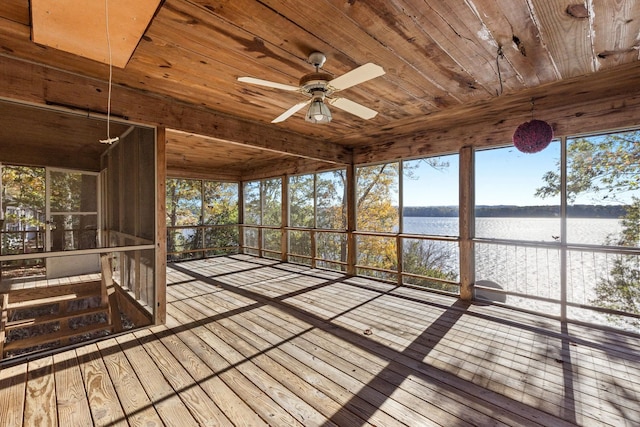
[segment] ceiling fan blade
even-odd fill
[[[349,100],[345,98],[333,98],[327,101],[332,105],[338,108],[355,115],[363,119],[368,120],[374,118],[378,113],[378,112],[353,101]]]
[[[277,123],[281,122],[285,120],[300,110],[306,105],[308,105],[311,101],[312,100],[308,100],[294,105],[272,121],[271,123]]]
[[[265,80],[251,77],[238,77],[238,81],[262,86],[284,90],[289,91],[299,91],[299,87],[280,83]]]
[[[342,90],[364,82],[377,77],[384,75],[385,73],[384,69],[378,65],[371,63],[367,63],[348,72],[330,81],[328,85],[336,91]]]

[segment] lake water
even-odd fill
[[[559,237],[561,224],[559,218],[519,218],[481,217],[476,219],[476,237],[483,238],[553,242]],[[568,243],[601,245],[605,242],[608,236],[621,233],[622,228],[619,219],[584,218],[567,218],[567,239]],[[404,217],[404,233],[429,234],[443,236],[457,236],[459,232],[458,218],[448,217]]]
[[[556,303],[534,300],[526,296],[534,296],[556,300],[561,299],[561,248],[545,248],[528,245],[511,245],[484,243],[477,243],[475,247],[476,283],[520,294],[507,296],[491,293],[484,296],[518,307],[555,315],[560,315],[560,305]],[[588,250],[584,251],[570,250],[567,254],[567,300],[574,304],[595,305],[597,284],[608,279],[617,255]],[[560,237],[560,218],[498,218],[476,218],[476,237],[551,243]],[[619,219],[567,218],[567,242],[571,244],[603,245],[623,230]],[[448,236],[459,235],[457,218],[423,217],[404,217],[404,233]],[[569,318],[601,324],[610,324],[610,319],[591,310],[567,307]],[[451,258],[451,268],[458,272],[458,256]]]

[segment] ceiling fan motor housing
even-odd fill
[[[329,95],[329,90],[327,86],[328,82],[333,78],[330,74],[319,72],[314,72],[316,73],[311,73],[304,76],[300,79],[299,85],[305,93],[310,94],[319,90],[323,91],[327,95]]]
[[[312,52],[309,56],[308,60],[315,68],[316,66],[316,70],[322,67],[326,61],[326,57],[323,53],[319,52]]]

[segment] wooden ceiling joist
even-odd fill
[[[349,164],[352,158],[351,151],[345,147],[320,140],[316,140],[294,133],[280,130],[275,132],[271,126],[229,116],[141,91],[117,85],[112,88],[111,111],[113,115],[149,125],[161,126],[179,131],[207,136],[216,140],[237,143],[241,141],[243,145],[282,153],[302,158],[317,160],[334,164]],[[4,57],[0,63],[0,96],[35,103],[62,105],[88,111],[107,113],[107,82],[68,73],[41,65]]]

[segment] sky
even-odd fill
[[[542,199],[534,196],[535,190],[543,185],[542,177],[546,171],[555,169],[560,156],[560,143],[555,141],[540,153],[528,154],[522,153],[513,147],[480,151],[476,152],[476,205],[516,205],[521,206],[559,204],[559,198]],[[437,170],[423,162],[419,162],[419,167],[413,172],[419,179],[403,179],[404,195],[403,206],[445,206],[458,204],[458,155],[440,157],[450,162],[448,168]]]

